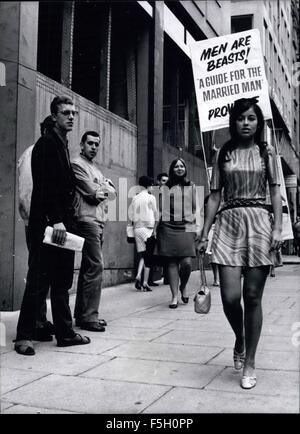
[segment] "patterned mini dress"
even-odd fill
[[[265,156],[260,155],[260,147],[256,144],[248,148],[238,148],[227,152],[225,156],[225,162],[220,173],[218,161],[218,153],[213,169],[211,183],[211,190],[222,190],[224,202],[217,214],[211,248],[212,252],[212,263],[231,266],[252,267],[267,265],[277,265],[274,261],[274,255],[270,253],[272,225],[272,216],[266,206],[266,195],[267,185],[280,185],[280,181],[274,148],[270,144],[266,146]]]

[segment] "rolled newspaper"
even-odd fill
[[[55,246],[61,248],[81,252],[82,250],[85,239],[81,237],[71,233],[67,232],[66,242],[62,245],[55,243],[52,242],[53,227],[47,226],[45,230],[44,236],[43,243]]]

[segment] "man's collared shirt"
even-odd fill
[[[76,188],[80,198],[80,202],[78,212],[78,220],[81,221],[94,222],[103,226],[107,218],[107,200],[114,200],[116,196],[116,191],[111,181],[105,178],[100,170],[94,162],[88,159],[81,154],[81,155],[72,161],[72,166],[76,179]],[[97,194],[102,192],[107,193],[107,199],[103,200],[97,198]]]

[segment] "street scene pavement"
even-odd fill
[[[17,354],[13,349],[13,341],[19,312],[1,312],[2,329],[6,328],[6,346],[2,338],[1,355],[1,414],[8,414],[69,414],[151,414],[244,413],[299,413],[300,284],[300,262],[298,257],[286,257],[284,266],[276,269],[276,276],[268,278],[263,299],[264,322],[256,359],[257,386],[250,390],[243,390],[240,386],[241,371],[234,371],[232,360],[234,337],[222,310],[219,287],[212,287],[212,272],[207,270],[208,283],[212,292],[212,305],[209,314],[201,315],[195,313],[192,298],[199,285],[199,272],[193,272],[189,284],[189,304],[180,303],[177,309],[169,309],[170,289],[160,281],[152,292],[138,292],[131,283],[103,289],[100,316],[109,323],[104,333],[78,331],[91,337],[90,345],[57,348],[56,341],[35,343],[36,355],[28,357]],[[72,310],[75,298],[73,293],[70,298]]]

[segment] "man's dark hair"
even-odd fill
[[[73,100],[68,96],[64,95],[58,95],[60,96],[55,96],[55,97],[52,101],[50,107],[50,111],[51,113],[56,115],[58,112],[58,106],[61,104],[74,104]]]
[[[152,178],[148,176],[141,176],[138,181],[139,185],[145,188],[149,187],[150,186],[154,185],[154,181],[153,178]]]
[[[86,131],[83,135],[81,139],[81,143],[84,143],[86,140],[88,135],[90,135],[94,137],[100,137],[99,133],[95,131]]]
[[[157,176],[157,180],[160,181],[161,181],[162,177],[168,177],[168,174],[165,172],[161,172],[163,173],[159,173]]]
[[[48,115],[40,124],[40,131],[42,136],[52,129],[54,127],[55,123],[53,120],[51,115]]]

